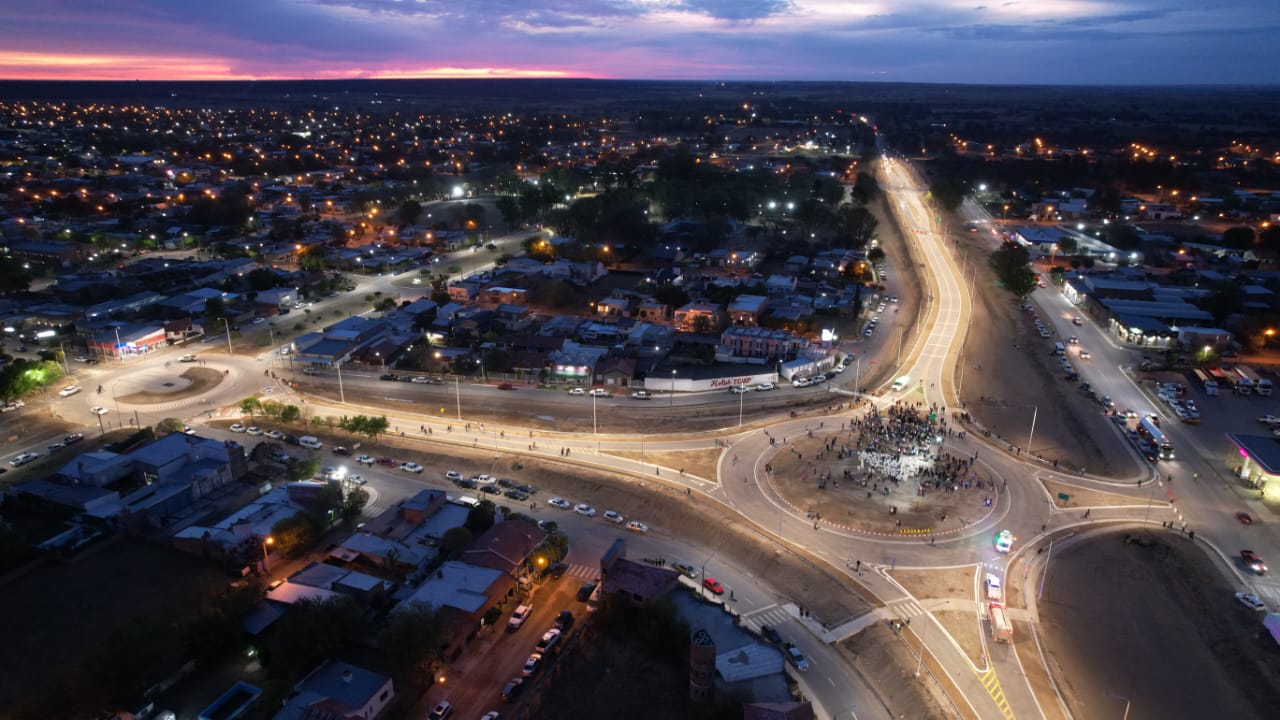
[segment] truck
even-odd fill
[[[1228,382],[1231,384],[1234,392],[1239,395],[1252,395],[1253,383],[1251,379],[1237,372],[1233,368],[1226,372]]]
[[[994,642],[1007,643],[1011,641],[1013,636],[1013,628],[1003,605],[997,602],[990,602],[988,614],[990,620],[992,639]]]
[[[1216,379],[1205,370],[1201,369],[1194,369],[1194,375],[1201,384],[1206,395],[1211,396],[1217,396],[1219,393],[1219,385]]]
[[[1261,396],[1269,396],[1272,391],[1272,384],[1270,380],[1265,380],[1258,375],[1253,369],[1245,365],[1237,365],[1234,369],[1237,374],[1242,378],[1248,381],[1254,392]]]

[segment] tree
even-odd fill
[[[297,460],[289,464],[287,469],[289,479],[295,481],[308,479],[315,476],[319,470],[320,466],[320,462],[318,458],[312,457]]]
[[[314,245],[303,248],[297,255],[297,261],[300,269],[311,271],[322,271],[327,265],[327,260],[324,246],[320,245]]]
[[[366,622],[362,610],[350,597],[339,596],[322,602],[304,601],[296,604],[282,618],[274,631],[275,637],[268,656],[269,664],[279,667],[291,680],[313,668],[324,659],[339,656],[359,643],[366,633]]]
[[[495,521],[496,505],[488,499],[484,499],[470,509],[464,526],[474,535],[481,535],[492,527]]]
[[[873,264],[880,264],[885,258],[885,251],[880,247],[874,247],[867,251],[867,260]]]
[[[380,637],[381,644],[394,664],[399,675],[413,677],[430,676],[435,662],[440,660],[445,639],[444,625],[435,609],[425,603],[416,601],[398,607],[392,612]]]
[[[1026,248],[1015,242],[1006,242],[989,256],[989,262],[1001,284],[1010,292],[1020,298],[1030,293],[1038,285],[1036,276],[1029,266],[1029,255]]]
[[[290,404],[284,406],[281,410],[279,418],[283,422],[291,423],[297,421],[300,417],[301,413],[299,408],[295,405]]]
[[[246,277],[250,289],[256,292],[259,292],[272,289],[278,285],[279,278],[270,268],[256,268],[250,271]]]
[[[158,436],[168,435],[177,432],[183,432],[186,426],[181,420],[172,417],[160,420],[155,426],[155,431]]]
[[[857,173],[852,191],[853,197],[863,204],[867,204],[878,198],[882,191],[875,177],[870,173],[863,171]]]
[[[1078,245],[1076,239],[1070,236],[1064,236],[1057,241],[1058,251],[1066,256],[1074,255],[1078,249]]]
[[[299,555],[307,550],[316,542],[323,528],[315,519],[303,512],[299,512],[292,516],[277,522],[271,529],[271,536],[274,540],[274,548],[283,555],[291,557]]]
[[[20,261],[8,255],[0,255],[0,295],[8,295],[27,292],[30,286],[31,278],[27,270]]]
[[[369,494],[363,489],[357,488],[347,492],[343,500],[339,509],[339,515],[342,521],[349,524],[358,519],[369,499]]]
[[[1238,226],[1229,228],[1222,233],[1222,245],[1227,248],[1239,250],[1245,250],[1251,248],[1254,243],[1256,236],[1255,231],[1251,228],[1247,226]]]
[[[1231,314],[1238,312],[1242,308],[1245,297],[1245,292],[1239,284],[1228,282],[1214,284],[1209,295],[1199,300],[1197,304],[1204,310],[1213,315],[1215,323],[1221,326]]]
[[[240,402],[239,406],[242,412],[248,414],[252,420],[254,416],[255,412],[262,410],[262,403],[255,397],[246,397]]]
[[[225,317],[225,303],[221,297],[211,297],[206,299],[205,304],[205,314],[210,320],[214,320]]]
[[[464,526],[458,526],[445,531],[440,540],[440,555],[446,558],[453,559],[460,555],[463,549],[471,543],[474,534]]]
[[[421,204],[415,201],[410,200],[403,203],[400,207],[398,213],[398,217],[400,224],[406,226],[416,224],[423,213],[423,208]]]
[[[878,224],[878,219],[863,206],[850,203],[846,203],[839,208],[837,215],[838,231],[856,247],[864,247],[874,239]]]
[[[963,202],[965,195],[965,189],[961,184],[947,177],[937,177],[931,184],[931,194],[940,207],[950,212],[956,211]]]

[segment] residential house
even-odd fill
[[[636,370],[636,358],[618,357],[610,355],[598,362],[593,373],[593,384],[613,388],[625,388],[630,386]]]
[[[444,653],[446,660],[456,659],[482,626],[482,618],[490,608],[499,607],[515,594],[517,586],[517,577],[502,570],[456,561],[447,561],[415,588],[397,594],[401,602],[395,613],[419,603],[429,606],[442,614],[447,629],[443,636],[449,640]]]
[[[696,300],[688,303],[675,311],[674,321],[677,329],[684,332],[714,332],[720,329],[724,318],[722,308],[719,304],[704,300]]]
[[[732,301],[728,307],[729,322],[734,326],[743,327],[754,327],[758,325],[769,302],[769,297],[754,295],[739,295]]]
[[[716,350],[716,359],[720,362],[763,364],[790,360],[809,346],[808,340],[784,331],[758,327],[727,328],[721,335],[720,343]]]
[[[273,716],[273,720],[378,720],[395,697],[392,679],[388,676],[343,662],[329,660],[312,671],[295,686],[294,693],[285,703],[283,708]]]
[[[671,310],[670,306],[659,302],[651,297],[647,297],[640,301],[637,306],[634,316],[639,320],[646,322],[657,323],[669,323],[671,320]]]
[[[798,279],[793,275],[789,274],[776,274],[770,276],[765,283],[768,296],[772,298],[785,298],[796,292]]]

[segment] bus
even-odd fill
[[[1140,437],[1148,442],[1155,450],[1160,460],[1173,460],[1175,456],[1173,445],[1156,425],[1149,415],[1140,420],[1137,430]]]

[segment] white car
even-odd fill
[[[94,406],[90,408],[90,412],[94,414],[99,416],[107,414],[109,410],[101,406]]]
[[[18,455],[10,461],[10,464],[15,467],[20,467],[36,460],[41,456],[37,453],[25,452]]]
[[[263,433],[268,437],[279,440],[284,438],[284,433],[274,429],[268,430]]]
[[[1266,606],[1256,595],[1242,592],[1236,592],[1235,597],[1240,603],[1253,610],[1258,611],[1266,611]]]
[[[463,476],[461,472],[454,470],[446,472],[445,476],[448,480],[456,482],[462,480]]]
[[[355,459],[357,463],[363,464],[368,466],[372,466],[376,463],[376,459],[369,455],[365,454],[357,455]]]
[[[419,474],[423,472],[423,467],[415,462],[404,462],[400,464],[400,469],[403,471]]]
[[[583,516],[592,517],[596,515],[596,510],[588,504],[582,503],[573,507],[574,512]]]
[[[1280,418],[1270,414],[1259,415],[1256,419],[1260,423],[1271,425],[1280,423]]]
[[[1011,550],[1012,544],[1015,539],[1011,531],[1006,529],[999,532],[995,540],[995,548],[998,552],[1007,553]]]
[[[245,432],[246,430],[245,426],[239,423],[236,423],[231,425],[228,429],[232,432],[239,433]]]
[[[575,387],[568,391],[570,395],[581,396],[586,394],[586,389],[579,387]]]
[[[572,508],[572,504],[568,501],[559,497],[553,497],[548,501],[551,506],[561,509],[568,509]]]
[[[744,385],[737,385],[730,388],[730,392],[733,394],[744,394],[750,391],[750,388]]]
[[[643,400],[651,399],[651,394],[643,390],[632,392],[631,397],[634,399],[645,399]]]
[[[604,519],[608,520],[616,524],[622,524],[625,518],[615,511],[608,510],[603,515]]]
[[[426,384],[430,382],[430,379],[426,376],[414,376],[410,381],[411,383],[418,384]]]
[[[251,426],[246,429],[246,434],[253,436],[259,436],[263,435],[263,431],[259,428],[255,426]]]
[[[532,611],[532,605],[519,605],[513,612],[508,623],[509,630],[516,630],[520,628],[528,618]]]
[[[776,384],[771,382],[766,382],[757,384],[754,388],[755,391],[770,391],[776,389]]]
[[[72,385],[62,389],[58,392],[59,396],[63,397],[67,397],[74,394],[79,393],[81,390],[80,386],[76,385]]]
[[[792,386],[796,388],[800,388],[807,387],[813,384],[812,381],[806,378],[797,378],[792,381]]]
[[[595,388],[590,391],[589,395],[593,397],[610,397],[611,395],[609,391],[603,388]]]
[[[648,526],[641,522],[633,520],[626,524],[626,528],[627,530],[642,534],[647,533],[649,529]]]

